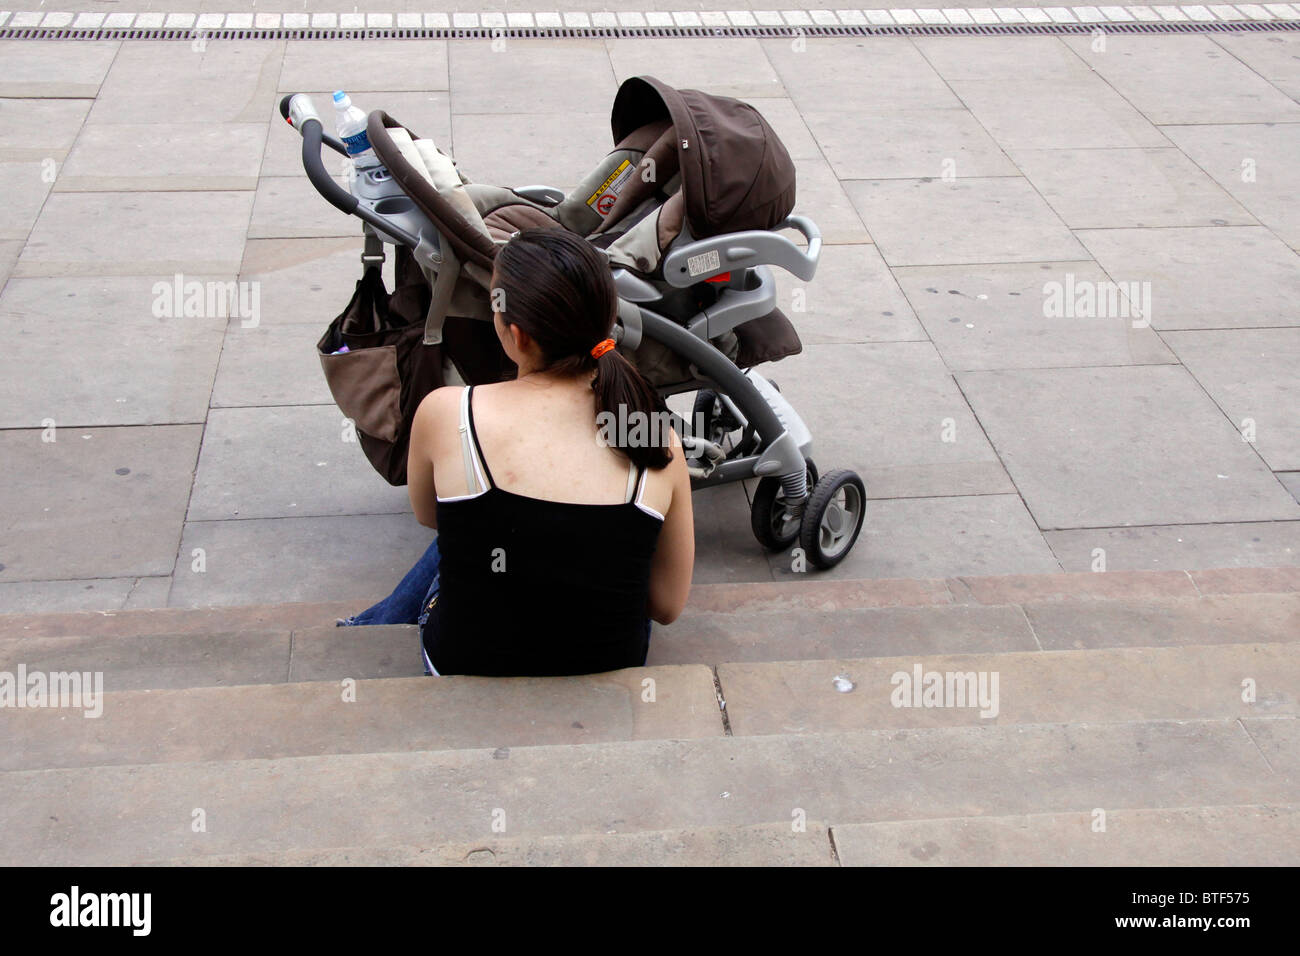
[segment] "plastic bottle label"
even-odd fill
[[[371,148],[366,130],[362,130],[357,133],[350,136],[343,137],[343,141],[346,150],[349,156],[355,156],[364,152]]]

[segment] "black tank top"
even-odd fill
[[[471,386],[461,398],[461,439],[469,494],[436,502],[441,556],[439,592],[421,637],[430,661],[439,675],[532,676],[583,674],[644,665],[648,648],[649,628],[647,609],[651,564],[664,518],[641,502],[645,481],[645,470],[630,469],[626,503],[606,505],[562,503],[523,496],[495,487],[474,430]]]

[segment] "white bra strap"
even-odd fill
[[[643,469],[640,473],[640,479],[637,486],[635,502],[639,507],[642,503],[642,500],[646,484],[646,480],[648,473],[648,469]]]
[[[637,469],[634,462],[629,462],[629,470],[625,494],[625,503],[633,503],[635,490],[637,479]]]
[[[486,488],[486,481],[481,475],[481,468],[473,442],[469,432],[469,405],[470,389],[467,385],[462,391],[460,403],[460,415],[459,430],[466,481],[467,493],[473,495]]]

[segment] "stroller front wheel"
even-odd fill
[[[799,539],[801,527],[801,516],[791,512],[784,496],[781,481],[774,477],[765,477],[760,479],[751,504],[751,528],[756,538],[765,549],[772,552],[785,551]],[[819,474],[813,459],[806,459],[808,488],[812,489],[818,481]]]
[[[805,507],[800,527],[800,542],[809,560],[817,567],[824,570],[832,568],[842,561],[853,547],[864,523],[866,495],[864,483],[854,471],[844,469],[830,472],[818,481]]]

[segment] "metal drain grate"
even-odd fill
[[[12,28],[0,30],[0,40],[166,40],[189,41],[199,38],[212,40],[451,39],[497,39],[750,38],[822,38],[890,36],[995,36],[1088,35],[1099,29],[1109,34],[1144,35],[1300,31],[1300,20],[1275,20],[1271,21],[1052,23],[942,25],[938,24],[841,26],[615,27],[565,28],[516,27],[490,28],[389,28],[219,29],[171,28],[137,29]]]

